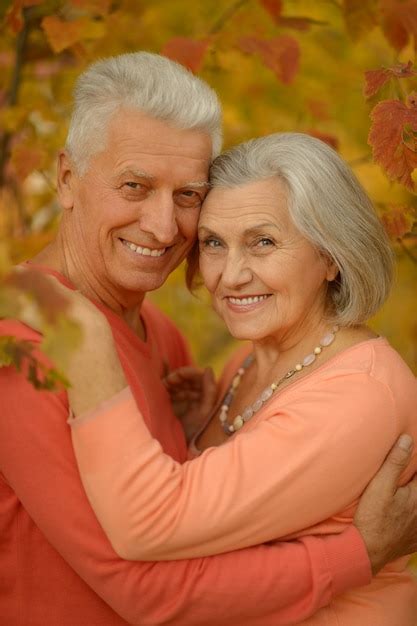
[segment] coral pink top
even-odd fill
[[[234,625],[247,626],[291,624],[311,614],[330,601],[332,595],[370,580],[369,560],[359,534],[352,526],[343,535],[324,538],[307,537],[297,541],[253,548],[209,558],[160,563],[123,561],[115,553],[104,534],[85,496],[75,462],[67,420],[68,404],[66,393],[37,392],[24,376],[11,367],[0,368],[0,623],[5,626],[120,626],[124,624],[180,626]],[[172,413],[168,396],[159,379],[164,371],[190,362],[185,342],[172,323],[151,305],[145,302],[141,312],[147,331],[147,342],[140,341],[120,318],[107,309],[102,309],[111,325],[120,358],[136,402],[151,433],[160,440],[161,449],[180,463],[186,459],[187,452],[183,432]],[[4,320],[0,322],[0,337],[10,335],[39,344],[41,337],[29,328],[16,322]],[[67,286],[72,287],[64,278],[49,270],[43,270],[55,275]],[[141,503],[147,501],[146,490],[141,493]]]
[[[182,465],[163,452],[160,444],[152,437],[128,389],[99,409],[72,422],[73,443],[86,492],[105,530],[116,550],[126,558],[149,560],[194,557],[214,554],[274,539],[340,532],[351,522],[357,500],[401,432],[407,431],[417,438],[417,381],[400,357],[382,337],[360,343],[338,354],[313,372],[279,392],[235,435],[222,446],[205,450],[200,456]],[[406,558],[385,567],[369,586],[343,595],[306,622],[313,625],[350,626],[415,626],[417,618],[417,585],[405,568]],[[403,477],[404,482],[417,470],[417,458],[415,454],[412,463]],[[227,370],[235,372],[240,354]]]

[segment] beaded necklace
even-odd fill
[[[220,408],[219,419],[224,432],[229,436],[241,429],[245,422],[249,421],[273,395],[281,384],[313,363],[324,348],[332,344],[339,327],[335,325],[319,342],[312,352],[306,356],[283,376],[265,388],[255,402],[244,409],[241,414],[236,416],[230,425],[227,420],[229,408],[240,384],[242,378],[245,372],[252,363],[254,359],[252,354],[246,357],[234,376],[230,386],[224,397],[223,402]]]

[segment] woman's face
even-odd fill
[[[200,255],[200,268],[205,284],[211,295],[214,307],[225,322],[232,335],[238,338],[259,341],[270,338],[281,340],[296,339],[310,330],[314,331],[322,322],[326,306],[326,289],[328,280],[333,280],[337,272],[335,267],[308,242],[292,223],[287,208],[287,189],[283,182],[274,178],[249,183],[232,189],[214,188],[205,200],[201,213],[198,232]]]

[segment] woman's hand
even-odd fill
[[[203,369],[190,366],[187,366],[176,369],[170,373],[162,380],[170,395],[174,413],[181,420],[187,440],[190,441],[199,428],[205,423],[214,408],[217,396],[217,386],[212,369],[208,368]]]

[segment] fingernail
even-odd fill
[[[413,440],[411,436],[407,434],[402,434],[398,441],[398,446],[403,450],[408,452],[411,448],[413,444]]]

